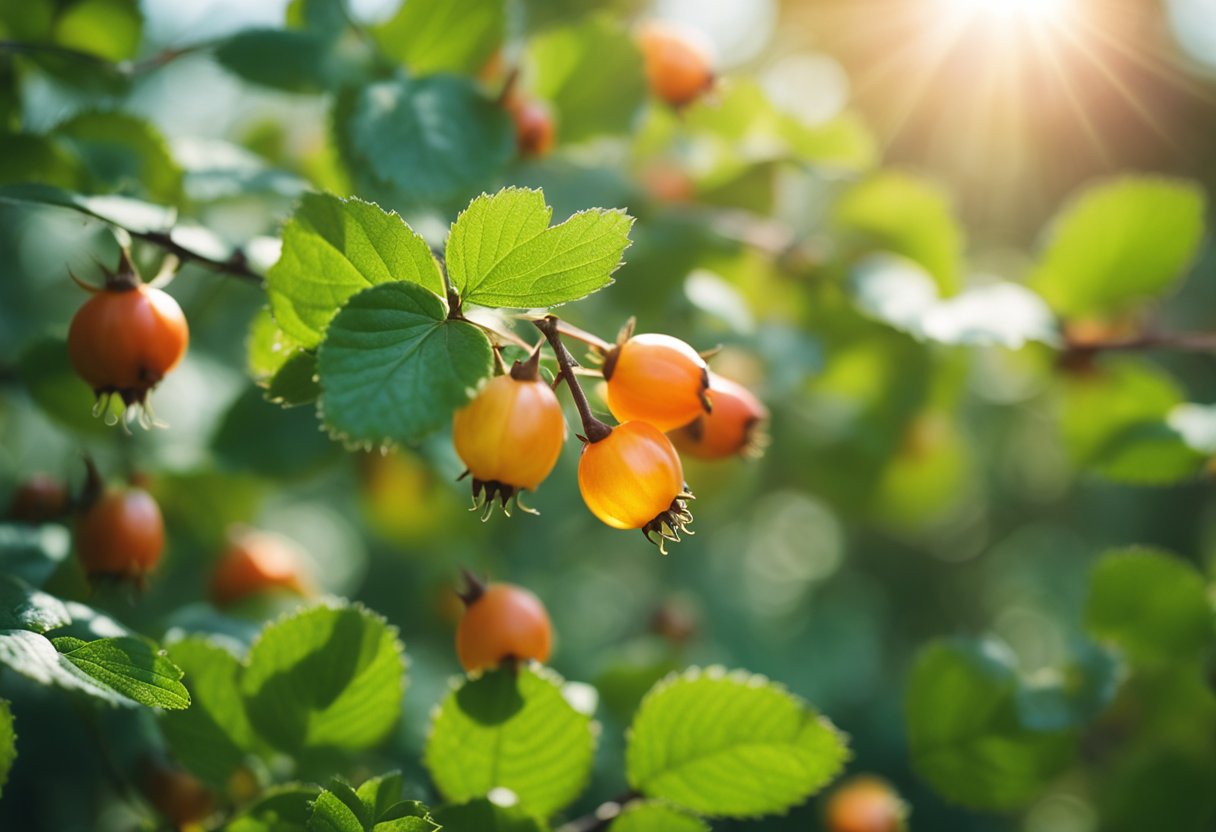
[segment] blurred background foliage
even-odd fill
[[[811,701],[852,737],[853,769],[886,776],[912,806],[912,828],[1042,832],[1213,828],[1216,745],[1211,589],[1216,573],[1216,509],[1208,466],[1216,450],[1216,279],[1204,198],[1216,183],[1216,7],[1208,0],[1072,0],[1058,17],[1031,19],[1008,3],[805,0],[453,1],[451,15],[421,16],[422,3],[246,0],[0,0],[0,181],[127,197],[174,209],[175,241],[218,262],[239,253],[258,271],[276,258],[276,231],[305,190],[356,194],[398,211],[433,244],[472,196],[508,183],[542,187],[558,219],[587,206],[624,207],[639,219],[615,286],[562,313],[607,338],[628,318],[720,352],[712,367],[755,388],[772,410],[772,444],[763,460],[686,464],[698,532],[664,559],[638,538],[600,526],[577,496],[574,443],[532,502],[542,515],[476,522],[448,436],[386,453],[348,453],[321,433],[312,407],[279,408],[255,384],[270,374],[245,347],[266,299],[262,290],[188,262],[169,288],[191,322],[190,354],[152,397],[168,429],[127,435],[90,416],[92,394],[68,366],[62,340],[82,296],[67,271],[94,282],[119,251],[109,225],[79,212],[30,204],[30,192],[0,191],[0,500],[36,470],[80,481],[82,451],[115,477],[143,471],[165,511],[171,541],[165,566],[139,601],[87,589],[61,538],[42,547],[62,562],[34,580],[59,597],[83,599],[149,636],[212,631],[246,642],[279,601],[221,615],[204,600],[207,577],[233,523],[278,531],[302,544],[323,591],[358,599],[399,627],[412,661],[400,727],[372,759],[332,760],[333,770],[374,771],[401,764],[416,784],[429,710],[455,674],[453,581],[461,565],[530,587],[547,602],[559,636],[553,667],[600,690],[603,731],[594,782],[575,814],[623,790],[621,734],[643,691],[677,666],[718,663],[769,675]],[[124,829],[138,822],[87,745],[88,725],[61,701],[7,675],[0,683],[19,720],[20,756],[0,804],[1,828]],[[722,82],[708,98],[678,113],[649,99],[630,25],[655,14],[698,27],[717,49]],[[556,113],[558,148],[543,159],[517,159],[511,121],[493,99],[515,68],[520,88]],[[101,726],[122,769],[165,742],[151,716],[116,710]],[[781,818],[714,828],[818,829],[822,809],[815,801]],[[137,203],[105,201],[88,209],[127,227],[163,222]],[[135,243],[146,274],[158,271],[161,248]],[[1137,544],[1171,553],[1103,552]]]

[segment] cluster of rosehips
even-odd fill
[[[604,523],[617,529],[639,529],[665,553],[665,541],[678,542],[692,518],[686,502],[693,497],[686,487],[678,448],[689,455],[713,460],[753,453],[760,443],[759,427],[768,414],[762,403],[743,386],[710,373],[704,358],[685,342],[663,334],[633,334],[630,321],[613,345],[593,344],[605,384],[607,406],[619,423],[613,427],[594,417],[574,370],[574,363],[560,338],[558,320],[551,316],[535,323],[548,340],[580,413],[584,434],[578,473],[579,489],[588,508]],[[554,468],[566,436],[564,417],[553,387],[539,375],[539,343],[528,360],[491,379],[470,403],[455,414],[452,433],[456,451],[471,475],[475,506],[484,506],[487,517],[495,499],[507,511],[523,491],[534,491]]]
[[[651,93],[658,99],[675,108],[686,107],[713,87],[715,79],[711,51],[696,34],[670,24],[651,21],[638,29],[636,43],[642,54],[645,73]],[[520,94],[515,85],[515,74],[508,77],[500,102],[515,123],[517,146],[520,155],[527,158],[545,156],[555,145],[557,129],[551,109],[544,103]],[[497,75],[501,68],[501,54],[496,54],[482,71],[482,77]]]
[[[136,476],[126,487],[105,484],[92,460],[86,457],[87,479],[75,499],[64,482],[44,474],[33,475],[15,491],[8,515],[16,521],[38,524],[74,517],[75,552],[87,578],[93,583],[112,582],[141,587],[161,561],[165,544],[165,525],[159,505]],[[250,598],[274,591],[282,591],[305,597],[315,594],[307,574],[306,557],[291,540],[267,532],[238,528],[230,531],[227,544],[213,570],[208,591],[215,606],[226,609]]]

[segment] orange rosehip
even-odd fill
[[[652,22],[642,27],[638,35],[638,44],[643,56],[646,74],[652,94],[671,105],[677,107],[689,104],[713,86],[714,81],[713,62],[710,49],[697,34],[669,24]]]
[[[488,510],[496,496],[505,510],[509,500],[523,490],[534,491],[553,469],[559,456],[566,434],[566,425],[560,403],[550,386],[535,373],[535,366],[531,361],[526,364],[516,363],[511,373],[492,378],[470,403],[456,412],[453,422],[453,441],[458,454],[472,476],[474,500],[484,499]]]
[[[9,514],[12,518],[21,522],[37,524],[61,518],[68,512],[70,499],[67,487],[62,481],[47,474],[37,473],[32,475],[18,487],[13,496]]]
[[[669,433],[673,443],[681,452],[703,459],[715,460],[737,455],[750,456],[759,455],[764,442],[762,426],[768,415],[767,409],[754,394],[738,383],[711,373],[708,393],[712,406],[711,413],[701,415],[690,423]]]
[[[907,815],[907,806],[887,783],[877,777],[863,775],[854,778],[844,784],[833,793],[827,804],[827,825],[829,832],[903,832]]]
[[[640,420],[650,423],[661,431],[672,430],[687,424],[702,414],[710,411],[711,403],[706,394],[709,386],[708,368],[703,358],[688,344],[670,336],[659,334],[641,334],[625,338],[607,353],[603,367],[607,390],[606,399],[610,411],[621,422]]]
[[[75,314],[68,332],[68,353],[74,369],[88,383],[103,403],[112,394],[120,396],[125,405],[146,405],[147,395],[179,362],[185,353],[189,339],[187,322],[178,303],[165,292],[142,283],[124,253],[119,273],[108,275],[106,286],[95,293]]]
[[[139,488],[108,489],[83,510],[76,522],[75,543],[77,554],[89,579],[111,578],[141,584],[159,563],[164,547],[164,523],[159,507],[151,495]]]
[[[679,542],[679,532],[686,532],[692,517],[684,501],[692,496],[685,489],[681,461],[670,441],[661,431],[648,422],[630,421],[612,428],[605,438],[584,445],[578,469],[579,487],[585,503],[594,515],[606,524],[619,529],[639,529],[665,553],[664,542],[668,540]]]
[[[215,811],[215,798],[203,783],[182,767],[149,760],[144,763],[139,786],[151,805],[176,828],[183,829],[201,828],[200,824]]]
[[[550,656],[552,635],[550,620],[543,604],[534,594],[523,588],[508,584],[491,584],[484,586],[470,578],[470,589],[464,597],[467,606],[457,628],[456,647],[459,660],[466,672],[492,669],[507,660],[535,660],[542,663]]]
[[[306,575],[305,558],[295,543],[287,538],[267,532],[243,531],[232,535],[228,546],[215,566],[210,587],[210,598],[217,607],[227,607],[247,598],[279,589],[305,597],[314,593]]]
[[[510,110],[516,129],[517,147],[521,156],[528,157],[540,157],[548,154],[555,145],[556,137],[555,123],[552,114],[547,106],[538,101],[523,101],[512,104]]]

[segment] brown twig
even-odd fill
[[[551,315],[539,320],[534,321],[534,325],[544,334],[554,353],[560,368],[559,376],[563,379],[570,390],[581,419],[586,441],[593,443],[603,440],[611,434],[612,428],[592,414],[586,394],[577,380],[575,370],[577,363],[566,348],[559,334],[559,320]]]
[[[122,78],[131,79],[160,68],[186,55],[210,49],[217,44],[212,40],[180,47],[167,48],[140,61],[111,61],[99,55],[54,44],[5,40],[0,42],[0,53],[4,51],[34,55],[43,54],[55,56],[84,63],[109,71]]]
[[[173,239],[171,231],[138,231],[127,228],[107,220],[103,220],[116,227],[121,228],[132,237],[155,245],[178,257],[180,260],[194,263],[210,270],[225,273],[241,280],[260,286],[264,284],[264,277],[250,267],[243,252],[238,250],[226,260],[217,260],[182,246]]]
[[[1079,340],[1066,342],[1065,350],[1076,353],[1092,353],[1108,351],[1166,350],[1193,352],[1216,352],[1216,333],[1143,333],[1132,337],[1102,341]]]

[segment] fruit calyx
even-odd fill
[[[660,554],[667,555],[666,542],[677,543],[681,541],[681,534],[691,536],[695,534],[689,527],[693,520],[693,515],[686,502],[696,498],[686,487],[672,502],[671,506],[642,527],[641,531],[647,540],[658,547]]]

